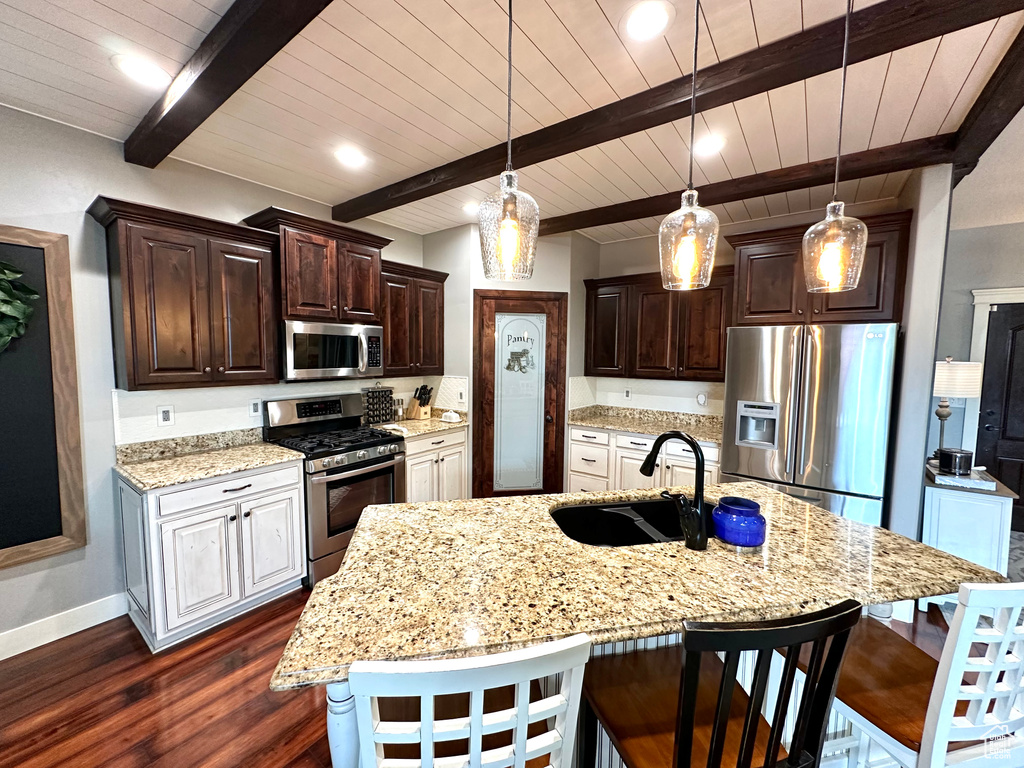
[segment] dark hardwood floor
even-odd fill
[[[128,766],[218,766],[330,768],[323,688],[276,693],[268,689],[269,679],[310,592],[301,589],[183,645],[153,656],[126,616],[0,662],[0,767],[73,766],[77,768]]]

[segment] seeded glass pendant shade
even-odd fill
[[[719,220],[713,212],[698,205],[696,191],[688,188],[682,195],[682,207],[665,217],[659,228],[659,242],[661,273],[664,288],[670,290],[690,290],[704,288],[709,284],[713,267],[719,229]]]
[[[803,259],[807,291],[814,293],[842,292],[855,289],[858,285],[863,265],[867,242],[868,232],[867,226],[859,219],[843,216],[844,202],[831,202],[826,209],[826,218],[809,228],[803,238]]]
[[[826,206],[826,218],[809,228],[803,238],[802,248],[804,272],[807,291],[813,293],[833,293],[853,290],[858,286],[862,270],[867,243],[868,228],[860,219],[844,216],[844,203],[838,200],[838,191],[843,115],[847,65],[847,56],[852,0],[847,0],[846,16],[835,171],[832,202]]]
[[[710,281],[713,268],[719,230],[719,220],[713,212],[698,205],[698,195],[692,184],[693,164],[694,128],[696,120],[696,93],[698,38],[700,11],[700,0],[695,0],[694,25],[693,65],[691,79],[691,107],[688,185],[681,197],[681,207],[667,216],[661,223],[659,229],[659,244],[661,272],[663,287],[668,290],[693,290],[707,287]]]
[[[500,189],[483,200],[478,213],[481,248],[485,277],[491,280],[509,281],[530,279],[533,273],[540,218],[538,205],[530,195],[517,189],[517,175],[515,171],[504,171],[500,177]]]
[[[485,276],[489,280],[511,281],[531,279],[533,273],[540,219],[539,207],[533,197],[518,189],[518,177],[512,166],[511,120],[512,52],[512,0],[508,1],[507,157],[506,170],[500,175],[498,191],[486,197],[479,207],[478,214],[481,254]]]

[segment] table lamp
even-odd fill
[[[982,384],[983,364],[979,362],[954,362],[952,357],[947,356],[944,361],[936,361],[933,395],[940,398],[935,414],[940,421],[939,449],[944,448],[944,433],[945,423],[951,415],[949,398],[977,398],[981,396]]]

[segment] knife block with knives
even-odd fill
[[[406,410],[406,420],[423,420],[431,418],[432,412],[430,405],[430,400],[434,389],[422,384],[414,393],[410,399],[409,404]]]

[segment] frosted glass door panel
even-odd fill
[[[494,489],[502,491],[543,489],[545,401],[546,314],[495,313],[496,336],[494,426]]]

